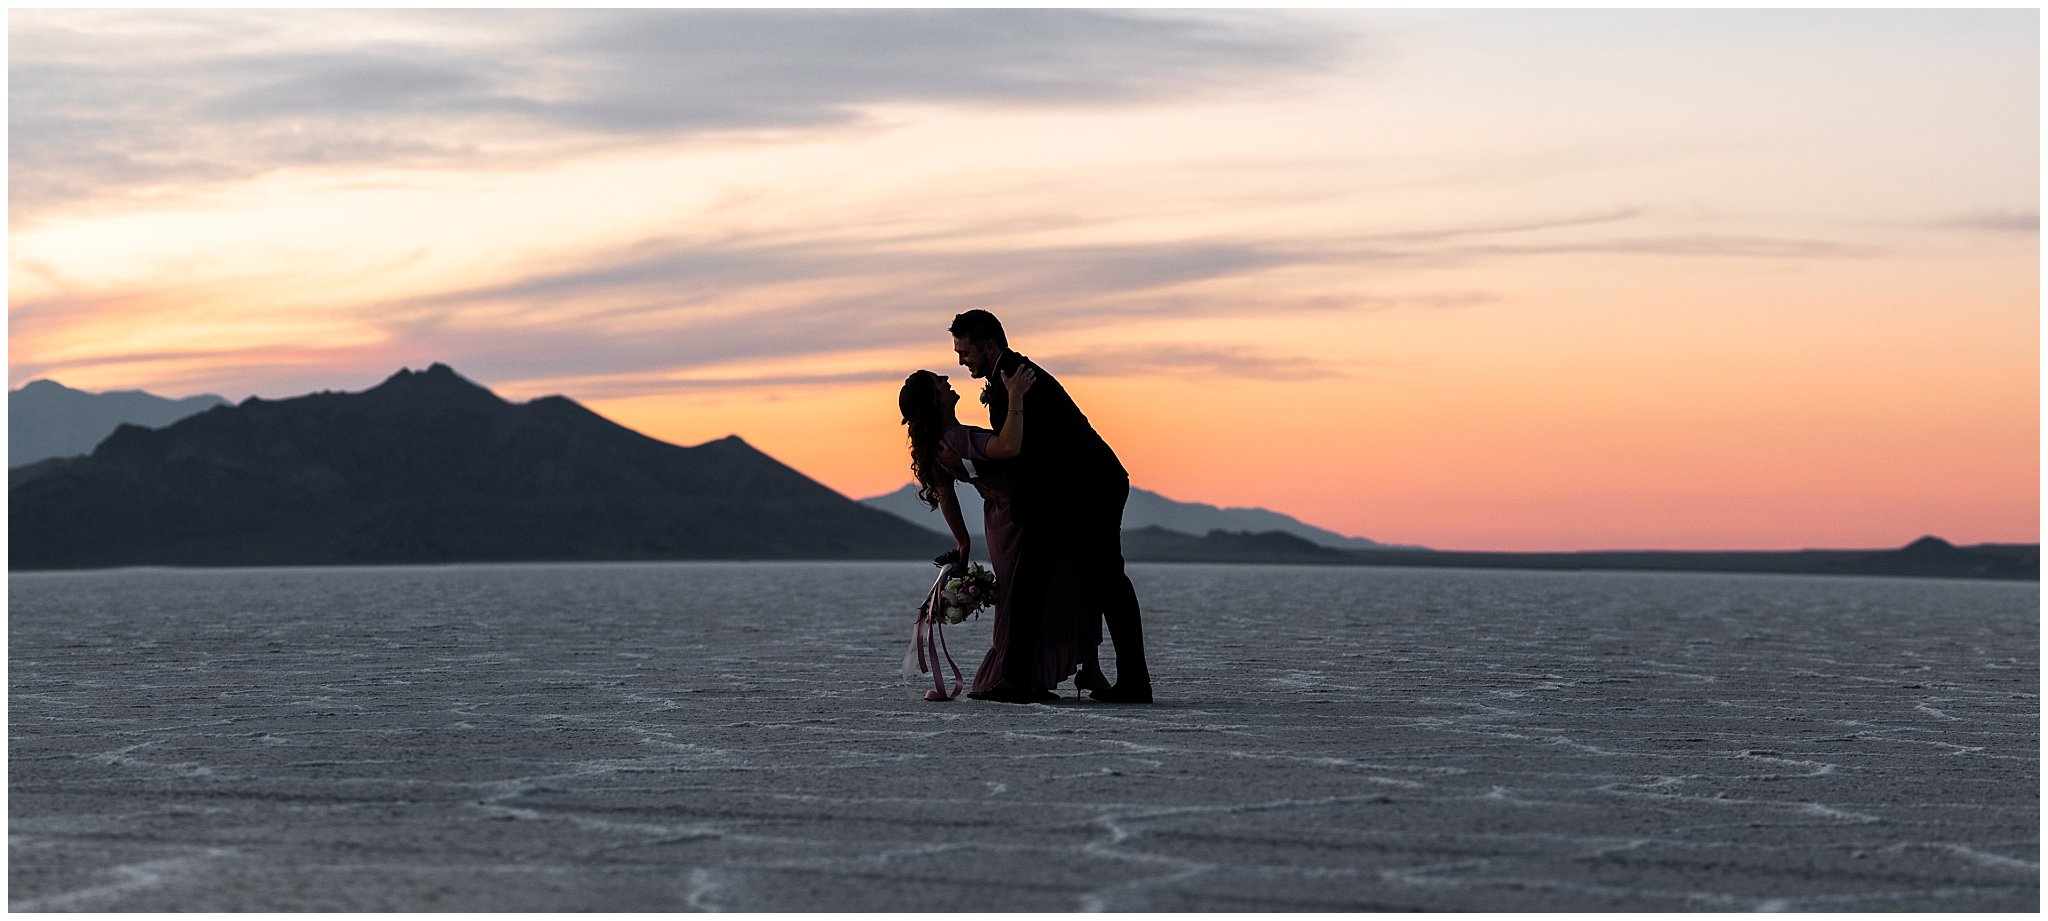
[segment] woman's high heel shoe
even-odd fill
[[[1084,667],[1074,675],[1074,680],[1077,698],[1082,690],[1093,691],[1108,691],[1112,686],[1104,674],[1098,669],[1091,667]]]

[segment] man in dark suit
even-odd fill
[[[1000,321],[986,310],[971,310],[957,315],[950,328],[959,362],[973,377],[987,381],[981,400],[989,406],[991,429],[1000,431],[1009,411],[1007,391],[993,383],[1029,364],[1038,374],[1028,402],[1029,415],[1025,449],[1008,467],[1012,485],[1011,514],[1024,533],[1024,548],[1014,600],[1022,611],[1038,610],[1046,596],[1054,555],[1071,554],[1094,604],[1099,605],[1116,651],[1117,681],[1112,687],[1091,692],[1095,700],[1150,704],[1152,693],[1135,590],[1125,572],[1121,546],[1121,519],[1130,488],[1129,473],[1052,374],[1010,349]],[[1012,617],[1011,649],[1036,649],[1037,617]],[[1028,667],[1031,655],[1013,655],[1007,661]],[[1020,673],[1014,686],[1026,686]]]

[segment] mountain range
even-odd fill
[[[330,393],[217,407],[157,429],[123,424],[86,457],[42,462],[11,475],[10,564],[18,569],[156,565],[290,565],[480,561],[711,559],[921,559],[944,547],[929,532],[842,496],[733,437],[687,448],[661,442],[618,425],[561,396],[513,405],[438,363],[423,372],[404,370],[362,393]]]
[[[1295,536],[1314,546],[1345,550],[1417,550],[1425,548],[1384,544],[1364,538],[1348,536],[1310,525],[1284,514],[1261,508],[1221,508],[1208,504],[1176,501],[1153,491],[1133,487],[1124,511],[1123,524],[1126,531],[1156,528],[1188,535],[1205,535],[1212,531],[1261,533],[1277,532]],[[938,511],[927,508],[917,497],[915,484],[907,484],[893,492],[864,499],[860,502],[926,527],[943,537],[951,534]],[[957,489],[964,521],[979,546],[986,542],[982,534],[983,511],[979,495],[971,488]]]
[[[174,400],[134,390],[94,393],[76,390],[50,380],[36,380],[8,393],[8,465],[10,469],[52,458],[85,455],[122,423],[158,428],[216,406],[231,405],[225,398],[209,394]]]
[[[924,559],[949,545],[941,524],[906,489],[856,503],[732,436],[690,448],[669,444],[627,429],[561,396],[514,405],[438,363],[421,372],[403,370],[361,394],[324,392],[282,400],[126,400],[153,413],[206,401],[211,406],[160,425],[120,424],[84,456],[55,455],[10,469],[10,566],[17,570],[149,565],[239,566],[522,561],[721,559]],[[2039,544],[1956,546],[1932,535],[1893,550],[1510,553],[1401,548],[1329,532],[1263,509],[1222,509],[1135,489],[1126,511],[1125,556],[1134,561],[1594,570],[1696,571],[2039,580]],[[34,382],[9,396],[68,399],[83,420],[109,405],[50,382]],[[49,417],[26,415],[10,419],[12,429]]]

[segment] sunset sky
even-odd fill
[[[561,393],[646,434],[688,446],[733,433],[844,494],[865,498],[909,481],[896,388],[917,367],[947,373],[972,398],[944,327],[960,309],[996,311],[1016,346],[1062,380],[1132,471],[1134,485],[1186,501],[1271,508],[1350,535],[1448,549],[1895,547],[1930,532],[1960,543],[2039,540],[2039,19],[2034,9],[1980,11],[488,11],[12,11],[9,16],[9,382],[263,398],[370,387],[400,368],[443,362],[511,400]]]

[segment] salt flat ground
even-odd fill
[[[896,673],[915,604],[934,570],[918,564],[667,564],[14,574],[10,576],[10,908],[18,910],[1841,910],[2034,910],[2039,904],[2038,586],[1925,580],[1137,565],[1160,704],[926,702]],[[970,677],[988,630],[971,622],[948,633]]]

